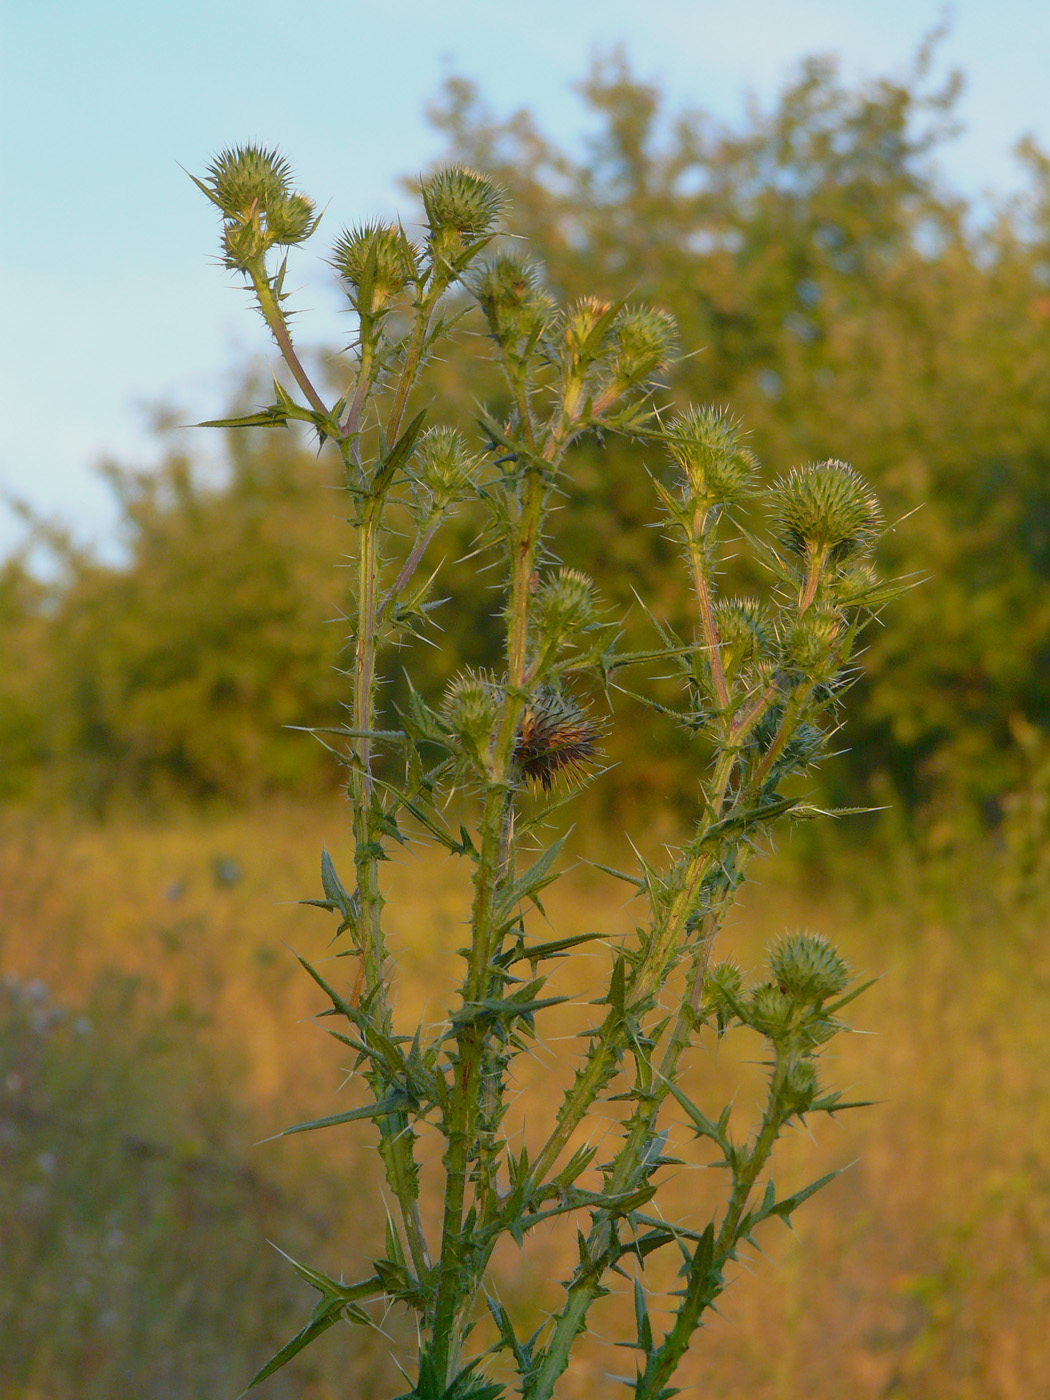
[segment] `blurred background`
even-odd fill
[[[307,1317],[313,1298],[269,1242],[336,1275],[376,1243],[378,1178],[367,1130],[259,1141],[341,1106],[342,1061],[310,1019],[319,1007],[288,948],[324,957],[331,929],[293,901],[317,895],[320,844],[352,863],[336,763],[296,727],[333,723],[340,712],[344,526],[332,462],[294,434],[204,432],[184,425],[269,402],[273,358],[262,323],[218,263],[213,212],[189,180],[222,146],[252,139],[280,145],[326,216],[292,266],[300,343],[335,397],[352,331],[323,257],[342,225],[399,211],[412,223],[417,173],[453,159],[495,173],[511,194],[508,232],[525,240],[559,295],[643,299],[675,313],[684,351],[666,395],[727,406],[744,420],[768,480],[809,459],[844,457],[876,485],[889,521],[882,564],[916,583],[869,634],[839,753],[813,780],[821,805],[873,808],[866,816],[804,827],[760,865],[722,949],[747,965],[783,927],[818,927],[879,982],[855,1008],[858,1028],[835,1069],[852,1094],[878,1104],[787,1147],[787,1176],[853,1164],[739,1280],[695,1346],[684,1381],[712,1397],[1027,1400],[1050,1395],[1050,1082],[1046,1037],[1050,970],[1050,123],[1044,101],[1050,18],[1033,4],[915,5],[692,3],[533,5],[528,22],[497,7],[390,0],[380,16],[355,3],[185,5],[151,12],[110,0],[75,10],[20,0],[8,11],[3,83],[8,287],[0,473],[0,1388],[16,1400],[232,1396]],[[639,646],[650,636],[636,593],[662,622],[682,623],[689,599],[655,519],[645,454],[609,442],[577,452],[553,543],[564,561],[591,573]],[[672,842],[694,810],[688,747],[623,696],[610,719],[607,772],[577,815],[576,852],[627,861],[623,828]],[[451,980],[465,912],[463,872],[420,850],[389,871],[406,1024]],[[459,666],[495,657],[498,595],[478,585],[474,519],[460,517],[432,552],[444,575],[440,644],[390,664],[390,705],[403,693],[403,666],[429,695]],[[396,1391],[400,1318],[381,1335],[335,1328],[259,1395],[384,1400]],[[426,383],[433,421],[466,425],[491,388],[470,321]],[[631,922],[619,888],[580,866],[565,880],[551,919],[618,932]],[[613,1298],[565,1391],[566,1400],[608,1393],[623,1300]],[[505,1290],[541,1313],[543,1281],[568,1268],[551,1237],[506,1265]],[[732,1084],[732,1066],[697,1058],[697,1085]],[[726,582],[743,590],[763,586],[742,557]]]

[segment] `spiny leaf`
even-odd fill
[[[288,1343],[277,1352],[264,1367],[257,1372],[246,1389],[250,1390],[280,1369],[311,1342],[339,1321],[345,1310],[345,1304],[337,1300],[332,1300],[321,1305],[309,1323]]]
[[[410,455],[425,419],[426,411],[422,409],[410,422],[391,449],[379,463],[373,477],[371,490],[373,495],[377,497],[381,496],[388,486],[396,473],[405,463]]]

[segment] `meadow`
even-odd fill
[[[333,964],[328,921],[294,902],[317,894],[320,844],[347,860],[345,807],[287,803],[239,815],[84,823],[8,814],[0,831],[0,1163],[4,1224],[0,1249],[0,1393],[14,1400],[236,1396],[257,1367],[303,1323],[312,1298],[274,1247],[348,1278],[383,1237],[372,1129],[363,1124],[272,1140],[286,1126],[356,1105],[345,1050],[326,1038],[318,995],[291,950],[350,980],[352,963]],[[1039,902],[1020,899],[1003,876],[1003,853],[986,843],[935,864],[843,846],[804,860],[787,849],[759,864],[718,950],[750,967],[777,932],[802,926],[831,934],[857,971],[879,979],[857,1003],[834,1072],[850,1098],[875,1101],[784,1142],[777,1179],[791,1188],[834,1168],[843,1174],[795,1217],[796,1236],[772,1221],[693,1348],[682,1375],[686,1393],[765,1400],[1030,1400],[1050,1394],[1050,1099],[1046,1069],[1050,952]],[[399,1017],[439,1020],[463,931],[466,872],[432,851],[413,845],[387,873],[400,979]],[[376,1331],[338,1327],[259,1389],[260,1396],[366,1400],[395,1392],[402,1319],[391,1314]],[[622,887],[582,862],[561,881],[546,910],[557,930],[598,929],[614,939],[631,925]],[[559,1039],[587,1024],[589,985],[565,981],[571,996],[523,1075],[508,1132],[527,1134],[547,1109],[560,1066]],[[630,1356],[611,1345],[631,1332],[629,1293],[603,1300],[589,1342],[563,1387],[566,1400],[618,1394],[608,1376],[630,1370]],[[543,1315],[545,1285],[573,1266],[539,1230],[533,1244],[498,1261],[502,1288]],[[738,1111],[763,1072],[728,1042],[695,1055],[689,1089],[702,1101],[739,1082]],[[702,1206],[710,1172],[671,1168],[676,1217]],[[673,1144],[690,1163],[704,1160],[683,1129]],[[610,835],[601,858],[623,858]]]

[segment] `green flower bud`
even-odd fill
[[[847,966],[827,939],[819,935],[805,932],[784,935],[769,952],[769,964],[772,975],[778,985],[789,997],[814,1006],[826,998],[840,994],[848,984],[849,975]]]
[[[257,220],[252,219],[246,222],[227,222],[223,228],[223,240],[224,262],[227,267],[241,269],[266,251],[270,243]]]
[[[838,610],[823,607],[812,607],[792,621],[783,639],[784,664],[808,679],[822,683],[830,681],[839,672],[842,662],[838,647],[846,627]]]
[[[669,313],[654,307],[623,308],[615,320],[611,330],[610,367],[613,387],[621,390],[642,384],[651,376],[666,368],[670,362],[677,339],[677,328],[674,319]]]
[[[275,150],[252,145],[222,151],[210,165],[203,183],[226,217],[247,216],[255,206],[267,212],[279,203],[290,193],[291,173],[288,161]]]
[[[434,263],[455,276],[462,270],[464,255],[474,243],[485,239],[493,233],[506,198],[499,186],[485,176],[461,167],[449,167],[437,172],[422,183],[421,192],[429,230],[428,243]]]
[[[266,214],[266,229],[273,242],[284,245],[290,245],[302,242],[311,235],[317,225],[313,202],[302,194],[293,194],[268,206]]]
[[[753,991],[746,1005],[744,1013],[747,1024],[773,1042],[783,1040],[792,1028],[796,1008],[794,1000],[775,983],[761,985]]]
[[[782,1111],[794,1115],[803,1115],[812,1105],[818,1095],[819,1087],[817,1072],[813,1064],[807,1060],[800,1060],[790,1065],[781,1084],[779,1102]]]
[[[566,358],[571,371],[585,369],[601,355],[608,344],[611,328],[603,325],[610,312],[611,304],[596,297],[585,297],[566,310],[564,321],[564,341]]]
[[[740,425],[725,411],[707,408],[693,408],[670,423],[667,448],[672,459],[681,472],[684,498],[691,504],[705,509],[739,506],[752,492],[757,460],[753,452],[743,445]]]
[[[839,562],[856,553],[868,553],[876,539],[881,522],[881,512],[875,494],[865,481],[845,462],[830,460],[796,469],[775,484],[770,495],[775,530],[785,548],[799,557],[817,557]]]
[[[556,645],[593,627],[596,620],[596,609],[592,582],[586,575],[573,569],[563,568],[540,586],[533,603],[533,614],[537,632],[546,645]]]
[[[724,961],[709,969],[704,982],[704,1010],[706,1014],[714,1013],[719,1034],[724,1032],[737,1014],[736,1008],[740,1005],[742,992],[743,976],[740,967],[729,961]]]
[[[411,464],[412,475],[432,496],[436,505],[442,508],[467,495],[480,468],[481,457],[469,451],[461,434],[453,429],[437,427],[429,429],[423,434]]]
[[[461,167],[446,167],[423,182],[421,192],[431,234],[452,230],[468,239],[482,238],[493,231],[506,201],[505,193],[495,182],[477,172]]]
[[[503,256],[484,266],[473,280],[471,288],[484,314],[493,338],[500,346],[509,347],[521,342],[535,342],[546,332],[553,320],[556,310],[555,301],[538,288],[539,272],[537,268],[513,256]]]
[[[715,607],[716,630],[721,643],[723,667],[728,677],[734,674],[743,666],[752,666],[770,658],[773,646],[773,635],[760,601],[752,598],[720,600]]]
[[[363,282],[368,292],[367,304],[359,307],[366,314],[376,314],[403,292],[411,279],[413,250],[398,226],[369,223],[343,232],[334,245],[331,263],[351,293],[353,304],[358,306]]]
[[[484,672],[466,671],[451,682],[446,692],[442,708],[443,717],[449,729],[470,758],[484,766],[492,736],[502,703],[502,689]]]
[[[854,558],[827,580],[826,595],[834,602],[835,606],[844,608],[864,606],[883,585],[873,565],[865,559]]]

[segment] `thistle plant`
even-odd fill
[[[293,1266],[321,1296],[305,1327],[253,1379],[257,1384],[338,1321],[369,1327],[394,1306],[416,1321],[418,1353],[399,1359],[410,1385],[401,1400],[545,1400],[555,1395],[594,1305],[616,1285],[633,1288],[637,1363],[623,1383],[636,1400],[667,1400],[679,1364],[744,1245],[774,1216],[784,1221],[831,1177],[779,1196],[769,1172],[776,1141],[789,1125],[849,1106],[819,1079],[819,1059],[859,987],[830,943],[809,931],[781,935],[755,977],[714,956],[717,937],[751,857],[783,823],[811,814],[799,783],[837,727],[861,628],[894,592],[873,570],[880,507],[863,479],[839,460],[800,467],[761,490],[755,457],[729,414],[702,407],[662,413],[655,392],[675,353],[675,326],[662,310],[589,298],[563,308],[546,291],[540,269],[493,246],[504,196],[484,175],[452,167],[422,180],[423,236],[415,240],[400,223],[361,225],[336,238],[330,261],[357,319],[348,380],[338,401],[325,399],[294,349],[285,290],[286,249],[313,236],[319,220],[278,153],[250,146],[221,153],[197,185],[221,211],[223,261],[246,278],[295,385],[275,384],[273,404],[218,426],[307,425],[340,460],[353,548],[346,722],[324,732],[344,763],[355,850],[352,873],[322,854],[320,897],[307,901],[334,915],[349,974],[337,978],[302,962],[325,996],[334,1038],[352,1052],[366,1102],[291,1132],[353,1124],[375,1135],[385,1174],[389,1226],[381,1249],[349,1284],[299,1262]],[[558,875],[563,838],[550,839],[551,816],[593,778],[607,725],[592,702],[652,667],[674,674],[677,698],[648,701],[686,729],[700,816],[676,849],[627,871],[600,868],[632,887],[640,913],[629,937],[572,928],[537,938],[532,910]],[[552,557],[548,520],[576,442],[615,434],[633,440],[685,569],[694,620],[682,634],[652,617],[652,647],[628,651],[586,575]],[[380,707],[379,684],[429,626],[437,587],[423,560],[442,523],[465,503],[486,517],[482,547],[502,570],[503,655],[490,671],[450,669],[445,696],[430,703],[412,686],[395,714]],[[395,845],[429,841],[469,865],[472,892],[459,986],[439,1025],[399,1025],[380,867]],[[514,1146],[504,1127],[519,1057],[528,1053],[557,1001],[545,984],[557,962],[598,946],[607,962],[570,1080],[527,1146]],[[473,437],[435,420],[436,406],[418,403],[421,372],[462,317],[479,312],[502,377],[501,408],[482,414]],[[687,1051],[745,1028],[764,1042],[769,1081],[757,1127],[739,1135],[729,1106],[711,1118],[682,1087]],[[542,1225],[568,1230],[575,1262],[543,1326],[529,1337],[497,1291],[492,1257]],[[659,1205],[675,1122],[696,1137],[695,1162],[724,1167],[725,1197],[711,1219],[668,1220]],[[728,543],[742,532],[772,580],[767,598],[726,597],[718,579]],[[437,1135],[441,1143],[438,1219],[422,1210],[420,1143]],[[651,1272],[657,1255],[681,1265],[665,1326],[653,1322]],[[613,1113],[614,1130],[600,1160],[589,1130]],[[744,526],[753,507],[764,508],[769,530],[759,539]],[[469,794],[468,821],[452,824],[451,794]]]

